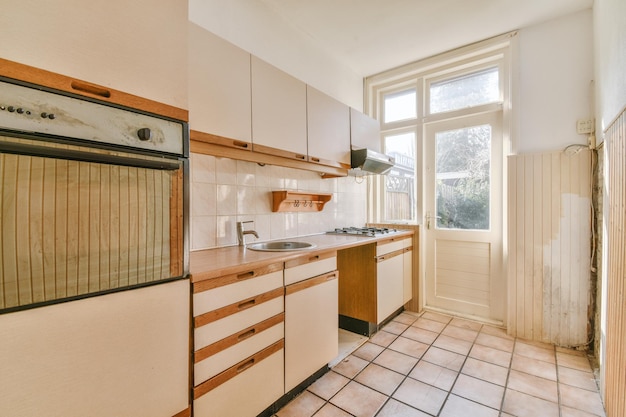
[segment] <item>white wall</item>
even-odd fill
[[[358,74],[314,45],[312,41],[290,27],[288,23],[276,15],[261,2],[245,0],[189,0],[189,20],[286,72],[293,76],[344,103],[361,111],[363,107],[363,80]]]
[[[576,133],[576,119],[587,119],[593,116],[592,98],[593,92],[593,47],[592,10],[587,10],[520,30],[519,37],[517,106],[518,127],[513,152],[521,153],[549,151],[562,149],[571,144],[587,144],[587,137]]]

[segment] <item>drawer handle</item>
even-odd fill
[[[320,158],[315,157],[311,157],[311,161],[314,162],[318,163],[320,162]]]
[[[315,261],[320,259],[320,256],[318,255],[316,255],[311,257],[307,260],[310,262]]]
[[[71,83],[71,88],[75,90],[88,93],[102,97],[107,98],[111,98],[111,92],[105,88],[73,80]]]
[[[254,305],[255,305],[256,301],[255,299],[251,299],[253,300],[246,301],[238,305],[238,309],[241,310],[251,307]]]
[[[238,341],[241,341],[246,339],[252,336],[256,333],[256,329],[252,329],[243,333],[238,336]]]
[[[237,279],[244,279],[252,277],[256,274],[255,273],[254,271],[250,271],[240,274],[237,275]]]
[[[249,145],[248,143],[244,142],[236,141],[234,141],[232,142],[234,146],[247,149]]]
[[[237,367],[237,373],[240,373],[244,371],[254,365],[255,361],[255,358],[253,358],[251,359]]]
[[[304,155],[299,154],[295,154],[295,158],[301,160],[305,160],[306,158],[306,156]]]

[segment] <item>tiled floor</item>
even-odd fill
[[[429,416],[450,417],[580,417],[605,416],[592,369],[584,353],[509,337],[502,329],[474,322],[427,312],[422,315],[410,313],[402,313],[353,353],[338,364],[277,413],[277,417],[343,417],[347,416],[370,417],[425,417]]]

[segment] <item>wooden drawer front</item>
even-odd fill
[[[289,285],[294,283],[333,271],[337,269],[337,263],[336,252],[330,252],[330,253],[314,255],[313,256],[300,258],[286,263],[284,273],[285,285]]]
[[[194,417],[222,417],[226,416],[253,417],[259,414],[284,394],[284,341],[271,346],[253,357],[241,362],[208,381],[201,386],[194,389]]]
[[[267,329],[259,331],[247,338],[245,333],[242,334],[243,340],[225,349],[215,353],[202,361],[195,363],[194,368],[194,387],[243,360],[251,356],[278,341],[284,338],[284,322],[282,321]]]
[[[229,315],[223,318],[195,328],[194,333],[194,350],[199,350],[240,331],[279,314],[283,313],[284,309],[284,297],[279,296],[238,313]]]
[[[379,256],[402,249],[406,247],[411,246],[413,240],[409,237],[404,237],[400,238],[392,238],[381,241],[377,243],[376,252],[376,256]]]
[[[236,276],[243,277],[236,281],[231,280],[232,283],[207,290],[193,293],[193,313],[194,317],[223,307],[237,302],[272,290],[283,286],[283,275],[282,270],[259,276],[254,276],[254,271],[247,272]]]

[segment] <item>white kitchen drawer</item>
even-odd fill
[[[409,235],[404,237],[390,238],[383,241],[378,242],[376,248],[376,256],[380,256],[399,250],[401,250],[412,245],[412,239]]]
[[[306,279],[327,273],[337,269],[337,263],[336,252],[333,251],[309,256],[304,256],[285,263],[284,277],[285,285],[289,285]]]
[[[212,351],[212,355],[194,364],[194,386],[197,386],[221,372],[278,341],[284,338],[284,317],[281,315],[279,322],[268,328],[264,329],[261,324],[255,328],[244,331],[239,335],[233,335],[230,341],[228,339],[225,344],[234,343],[223,350],[219,350],[221,342],[207,348]],[[272,322],[278,321],[276,320],[269,320]]]
[[[227,416],[248,417],[256,416],[281,397],[284,393],[284,343],[281,342],[271,346],[253,357],[239,363],[213,378],[194,390],[193,408],[195,417],[223,417]]]
[[[263,302],[258,303],[254,306],[209,322],[205,324],[199,323],[195,323],[194,336],[194,350],[198,350],[209,345],[241,331],[246,328],[283,312],[284,310],[284,301],[283,292],[276,290],[273,298]],[[222,310],[219,310],[214,313],[219,316]]]
[[[193,317],[198,316],[205,313],[272,290],[283,286],[282,262],[265,267],[217,278],[213,280],[202,281],[194,284],[193,305]]]

